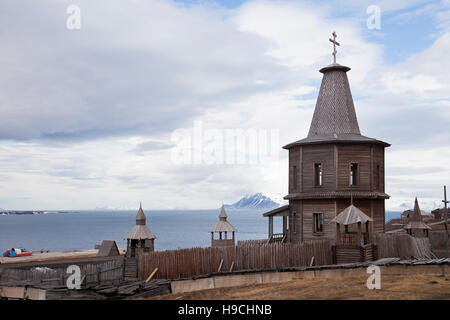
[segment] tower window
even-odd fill
[[[315,180],[315,186],[322,186],[323,178],[323,173],[322,164],[320,163],[315,163],[314,166]]]
[[[358,183],[358,164],[356,163],[351,163],[350,166],[350,185],[352,186],[356,186]]]
[[[319,233],[323,232],[323,213],[314,213],[313,216],[313,224],[314,222],[313,229],[314,233]]]

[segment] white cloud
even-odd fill
[[[396,65],[388,65],[382,60],[383,47],[366,41],[359,16],[336,17],[332,4],[321,6],[289,1],[283,2],[253,1],[231,11],[209,4],[186,6],[168,1],[110,1],[103,7],[100,2],[79,1],[83,21],[81,31],[68,31],[65,27],[65,8],[69,1],[57,3],[41,0],[19,8],[15,1],[7,1],[0,13],[0,28],[11,30],[1,34],[2,48],[0,59],[4,68],[0,74],[0,162],[2,169],[0,191],[0,207],[31,209],[78,209],[100,207],[134,207],[140,199],[150,208],[212,208],[220,206],[220,201],[233,202],[245,193],[262,192],[278,199],[287,192],[287,151],[280,146],[306,137],[321,79],[318,69],[330,63],[332,47],[328,40],[333,29],[339,34],[338,62],[353,69],[348,73],[363,134],[394,143],[387,151],[388,191],[393,197],[387,203],[387,209],[398,209],[417,195],[429,204],[440,195],[440,186],[450,178],[449,170],[422,172],[419,168],[444,167],[448,147],[449,101],[449,63],[446,57],[450,47],[449,35],[443,32],[429,48]],[[182,165],[171,162],[171,134],[175,129],[192,127],[194,120],[201,120],[207,128],[275,129],[279,131],[280,148],[279,159],[265,165]],[[382,10],[395,11],[417,2],[400,2],[381,2]],[[406,166],[415,169],[408,179],[401,173]],[[353,12],[357,9],[347,5],[342,10]],[[365,12],[366,2],[356,5]]]

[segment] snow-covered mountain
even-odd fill
[[[279,207],[281,205],[261,193],[257,193],[253,195],[247,195],[242,198],[238,201],[230,205],[223,205],[228,209],[268,209],[268,210]]]

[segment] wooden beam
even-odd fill
[[[153,270],[153,271],[145,281],[145,283],[148,283],[158,271],[160,269],[156,268]]]

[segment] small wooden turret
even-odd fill
[[[140,203],[140,207],[136,217],[136,224],[126,237],[127,241],[127,249],[126,256],[129,258],[133,258],[138,256],[142,252],[147,252],[154,251],[154,240],[156,237],[152,232],[146,225],[146,217]]]
[[[414,209],[412,214],[410,217],[409,221],[404,227],[404,228],[409,235],[416,237],[428,237],[428,230],[432,229],[426,224],[422,221],[422,216],[421,211],[419,207],[418,201],[416,196],[415,200]]]
[[[218,246],[235,246],[235,233],[237,231],[227,220],[227,215],[223,205],[222,206],[219,216],[219,220],[213,228],[208,232],[211,232],[211,247]],[[214,239],[214,233],[219,233],[219,239]],[[232,238],[228,240],[228,234],[230,231],[232,234]],[[224,233],[224,238],[222,237],[222,233]]]

